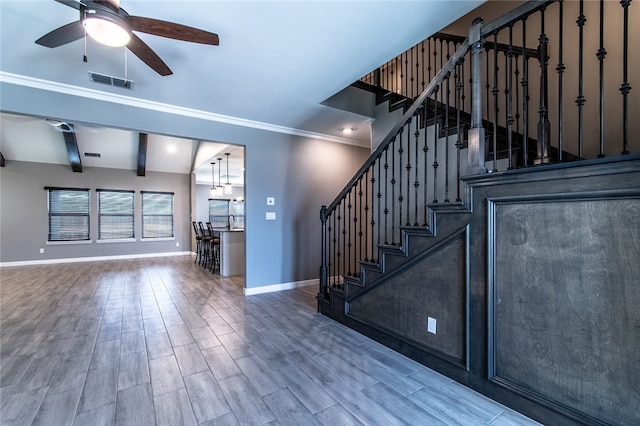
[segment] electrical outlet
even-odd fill
[[[178,242],[176,242],[176,247],[179,247],[180,245],[180,243]]]
[[[44,248],[40,248],[39,250],[40,254],[43,254],[44,252]]]
[[[427,325],[427,330],[429,333],[436,334],[436,327],[437,321],[435,318],[429,317],[428,316]]]
[[[266,212],[266,220],[276,220],[276,213],[274,212]]]

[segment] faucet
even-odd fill
[[[235,222],[235,217],[232,213],[228,218],[228,223],[227,227],[230,229],[234,228]]]

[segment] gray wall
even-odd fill
[[[0,87],[1,92],[0,109],[7,112],[47,117],[188,138],[228,143],[245,146],[246,188],[246,228],[247,260],[246,288],[293,282],[317,278],[319,265],[319,209],[322,204],[329,204],[367,157],[369,150],[320,140],[250,128],[175,113],[115,104],[1,82]],[[265,221],[266,199],[269,195],[276,198],[277,221]],[[185,216],[185,227],[189,227],[190,217]],[[186,195],[191,191],[190,187],[184,190]]]
[[[9,161],[0,171],[1,182],[0,225],[1,234],[0,251],[0,262],[31,261],[84,257],[189,251],[191,238],[189,226],[190,180],[189,175],[147,172],[146,177],[137,177],[135,171],[84,167],[82,173],[73,173],[69,166],[60,165]],[[91,214],[90,231],[91,243],[52,245],[46,245],[48,231],[47,206],[47,193],[44,186],[78,188],[86,188],[91,190]],[[96,189],[135,190],[135,235],[138,242],[96,243],[98,224]],[[140,242],[141,230],[141,202],[140,191],[153,191],[174,192],[174,232],[175,240],[166,241]],[[40,247],[45,249],[43,254],[39,253]]]

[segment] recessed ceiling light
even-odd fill
[[[340,131],[345,134],[349,134],[355,131],[355,129],[353,128],[341,128]]]
[[[177,151],[177,147],[176,146],[172,144],[167,146],[167,152],[170,153],[175,153]]]

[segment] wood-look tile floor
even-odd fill
[[[531,425],[537,423],[444,377],[327,318],[316,313],[315,287],[244,297],[241,278],[222,278],[198,267],[191,256],[0,268],[0,420],[2,425],[315,425],[483,425]]]

